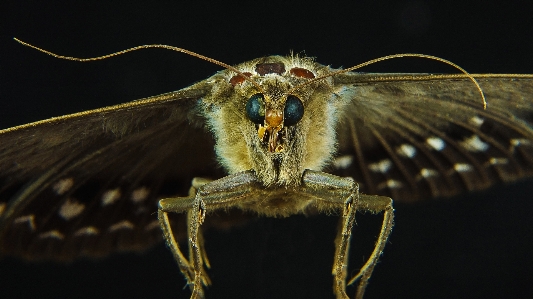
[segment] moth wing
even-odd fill
[[[483,109],[482,97],[473,82],[463,76],[435,76],[423,74],[367,74],[349,73],[335,78],[339,97],[349,97],[349,103],[341,116],[338,128],[339,148],[337,156],[333,162],[332,172],[339,175],[353,177],[360,185],[362,192],[389,196],[396,200],[405,202],[436,197],[450,196],[466,191],[483,189],[495,183],[516,180],[533,174],[533,75],[475,75],[486,97],[487,109]]]
[[[104,256],[113,251],[142,250],[162,239],[157,223],[157,200],[167,196],[186,195],[193,176],[214,176],[217,171],[214,157],[212,136],[203,129],[203,122],[196,109],[198,100],[210,91],[210,85],[203,81],[189,88],[120,105],[68,115],[0,131],[0,253],[34,259],[69,260],[78,256]]]

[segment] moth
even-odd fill
[[[80,256],[99,257],[115,251],[142,250],[159,241],[163,235],[192,291],[191,298],[204,298],[204,286],[211,284],[205,268],[209,267],[202,231],[218,211],[240,210],[268,217],[287,217],[294,214],[324,213],[338,215],[340,220],[333,266],[334,293],[339,298],[347,298],[346,285],[359,281],[355,298],[362,298],[372,272],[383,250],[393,225],[392,199],[407,202],[483,189],[495,183],[513,181],[533,174],[533,75],[488,75],[376,74],[338,70],[316,63],[313,59],[291,55],[258,58],[233,67],[208,59],[226,68],[213,76],[181,90],[128,103],[49,119],[0,131],[0,253],[30,259],[69,260]],[[383,213],[382,227],[373,252],[358,274],[348,278],[347,261],[352,230],[357,212]],[[187,256],[177,241],[180,227],[170,219],[174,212],[186,220]],[[476,81],[486,99],[487,107],[482,104]]]

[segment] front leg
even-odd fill
[[[193,186],[189,197],[180,197],[163,199],[159,201],[159,220],[167,243],[172,251],[182,273],[187,280],[187,283],[192,286],[192,293],[191,298],[204,298],[203,285],[209,285],[209,280],[203,272],[203,264],[207,261],[203,250],[200,226],[203,222],[207,211],[214,211],[231,207],[237,207],[245,201],[246,195],[250,193],[258,188],[258,182],[253,171],[240,172],[211,182],[205,181],[201,183],[193,181]],[[168,212],[183,213],[188,212],[189,244],[189,252],[190,258],[188,259],[183,255],[173,235],[168,218]]]
[[[346,292],[346,282],[348,253],[352,229],[355,221],[355,215],[359,201],[359,186],[350,178],[344,178],[321,172],[306,170],[303,175],[302,180],[305,194],[307,193],[317,198],[317,208],[322,211],[335,210],[342,210],[342,227],[338,234],[336,242],[336,248],[332,273],[334,277],[334,291],[338,299],[348,299]]]
[[[392,199],[384,196],[368,195],[361,195],[359,210],[367,211],[375,214],[380,212],[384,212],[382,226],[379,236],[373,251],[366,263],[360,270],[358,274],[353,277],[348,283],[349,286],[358,279],[360,279],[355,299],[362,299],[364,295],[365,290],[374,268],[377,264],[378,260],[382,253],[393,227],[394,210],[392,204]]]
[[[369,279],[390,234],[393,223],[393,215],[392,200],[388,197],[364,195],[359,194],[358,184],[354,182],[352,178],[344,178],[321,172],[306,170],[302,178],[304,188],[304,192],[317,198],[317,206],[319,210],[342,210],[342,224],[341,228],[338,232],[335,244],[336,248],[332,273],[334,276],[334,290],[337,298],[348,299],[346,292],[346,283],[348,255],[352,229],[355,221],[355,214],[357,210],[368,211],[374,213],[384,211],[384,218],[381,231],[373,252],[368,260],[355,277],[350,280],[349,284],[352,284],[357,279],[361,278],[357,291],[356,298],[361,299],[362,298]]]

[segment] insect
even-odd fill
[[[531,98],[533,84],[532,75],[477,75],[367,74],[336,70],[299,56],[273,56],[256,59],[233,67],[222,64],[226,69],[185,89],[120,105],[64,116],[0,131],[0,247],[2,253],[33,259],[67,260],[80,256],[103,256],[113,251],[142,249],[160,240],[161,231],[191,289],[193,298],[204,297],[204,286],[211,283],[204,266],[210,266],[203,245],[202,228],[209,223],[210,213],[234,208],[272,217],[284,217],[298,213],[324,212],[341,216],[341,225],[337,235],[333,269],[336,298],[347,298],[346,285],[358,280],[357,299],[361,297],[392,228],[393,213],[392,200],[410,201],[432,197],[449,196],[466,191],[483,189],[497,182],[514,180],[533,174],[533,102]],[[383,224],[374,251],[358,274],[347,278],[347,260],[351,233],[357,211],[383,212]],[[184,255],[175,237],[175,227],[169,219],[169,213],[180,213],[186,217],[189,255]],[[484,109],[472,77],[476,79],[488,102],[488,108]],[[222,174],[216,167],[217,160],[226,173]]]

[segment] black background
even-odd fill
[[[348,4],[319,3],[230,2],[176,1],[166,3],[137,1],[77,4],[41,4],[6,0],[0,6],[0,127],[4,128],[45,118],[128,101],[178,89],[212,75],[219,67],[186,55],[162,50],[145,50],[98,62],[82,63],[59,60],[22,46],[10,40],[14,36],[48,50],[65,55],[92,57],[142,44],[159,43],[179,46],[231,64],[270,54],[288,54],[290,50],[316,57],[320,63],[347,67],[384,55],[409,52],[429,54],[449,59],[473,73],[533,73],[533,19],[527,7],[519,2],[440,2],[407,1],[373,2],[352,1]],[[530,253],[533,241],[531,180],[508,186],[497,186],[487,191],[443,200],[431,200],[409,205],[396,204],[396,226],[367,290],[366,298],[531,298],[533,294],[533,259]],[[336,218],[325,216],[312,217],[296,216],[288,219],[262,219],[228,232],[208,231],[206,247],[213,266],[210,276],[215,284],[207,291],[207,298],[333,298],[331,271]],[[4,298],[109,298],[188,298],[189,292],[169,251],[161,245],[143,254],[118,254],[100,261],[81,260],[65,266],[49,263],[30,264],[9,258],[0,260],[0,296]],[[353,243],[352,260],[355,268],[369,252],[380,223],[379,216],[359,216]],[[370,66],[364,72],[455,72],[447,66],[419,59],[403,59]]]

